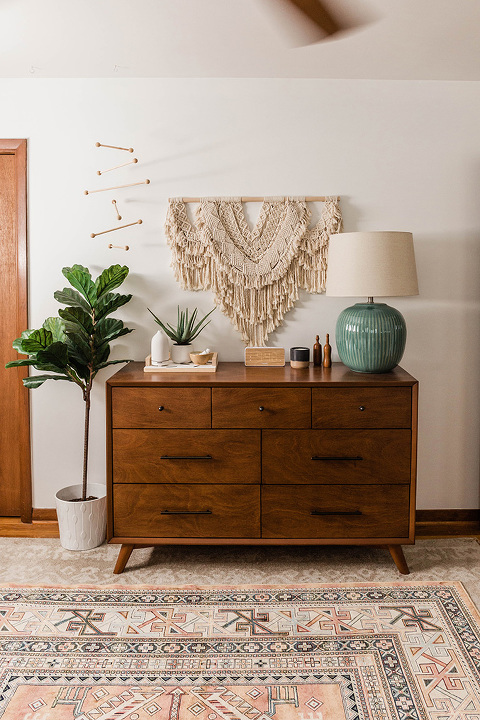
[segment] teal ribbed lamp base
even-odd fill
[[[406,323],[400,312],[384,303],[358,303],[342,311],[338,318],[336,328],[336,341],[337,351],[342,362],[353,371],[365,373],[382,373],[390,371],[400,362],[405,348],[406,338]]]

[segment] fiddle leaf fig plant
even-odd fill
[[[107,317],[131,300],[131,294],[123,295],[112,292],[123,283],[130,271],[127,266],[113,265],[106,269],[94,281],[88,268],[79,265],[62,268],[63,274],[72,287],[54,293],[55,300],[67,306],[58,310],[58,317],[47,318],[40,329],[26,330],[13,343],[13,348],[20,354],[25,354],[27,358],[10,362],[4,367],[30,366],[44,374],[30,375],[22,379],[24,386],[31,389],[37,388],[48,380],[61,380],[74,383],[80,387],[85,405],[84,447],[82,490],[82,500],[87,500],[87,477],[90,411],[92,386],[97,373],[103,368],[115,364],[128,362],[128,360],[109,360],[111,342],[133,331],[123,325],[123,321]]]

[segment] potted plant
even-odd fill
[[[104,270],[94,282],[88,269],[80,265],[62,268],[63,274],[72,287],[54,293],[55,300],[67,306],[58,311],[59,317],[48,317],[39,330],[27,330],[12,343],[15,350],[29,358],[7,363],[6,367],[30,366],[50,374],[31,375],[23,379],[24,386],[31,389],[37,388],[48,380],[61,380],[75,383],[81,389],[85,408],[83,471],[82,483],[65,487],[56,494],[56,502],[61,544],[67,549],[76,550],[90,549],[103,543],[106,531],[106,508],[105,485],[90,483],[87,492],[87,478],[91,392],[95,377],[102,368],[129,360],[109,360],[111,341],[133,331],[125,327],[122,321],[108,316],[131,300],[131,295],[122,295],[111,292],[123,283],[130,270],[125,266],[114,265]]]
[[[181,310],[177,305],[177,324],[176,328],[169,324],[165,324],[148,308],[156,322],[173,342],[171,353],[171,358],[174,363],[184,364],[190,362],[190,353],[192,349],[191,344],[205,327],[210,323],[205,321],[215,309],[215,307],[196,324],[198,310],[196,307],[189,318],[189,309]]]

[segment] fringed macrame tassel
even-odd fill
[[[170,201],[166,222],[166,236],[172,251],[172,265],[176,279],[185,290],[211,289],[216,303],[240,333],[247,345],[262,346],[267,343],[269,334],[282,324],[284,316],[297,301],[299,287],[316,294],[325,290],[329,235],[341,231],[342,220],[337,198],[326,198],[321,219],[314,228],[308,229],[310,213],[304,201],[295,198],[265,199],[255,229],[250,231],[239,198],[202,200],[196,210],[196,226],[192,226],[188,218],[185,205],[180,199]]]

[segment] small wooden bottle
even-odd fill
[[[314,366],[321,366],[322,364],[322,350],[321,346],[319,342],[319,335],[316,335],[316,339],[313,348],[313,362]]]
[[[324,352],[323,367],[327,368],[331,367],[331,347],[329,343],[329,334],[326,334],[326,343],[324,346]]]

